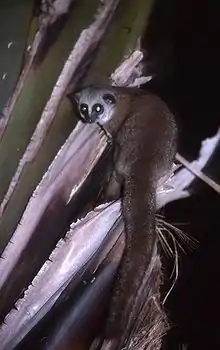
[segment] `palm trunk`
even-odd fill
[[[70,223],[85,211],[98,193],[99,188],[84,194],[89,189],[83,179],[89,175],[100,158],[105,162],[106,142],[105,138],[100,139],[96,129],[86,142],[87,132],[80,134],[77,128],[72,132],[77,123],[65,94],[83,84],[108,82],[110,78],[121,85],[127,85],[134,79],[134,75],[126,76],[129,66],[121,72],[117,71],[111,76],[125,57],[132,56],[132,69],[141,61],[136,50],[139,38],[145,29],[153,0],[110,0],[106,1],[90,0],[75,1],[66,0],[60,9],[58,0],[48,7],[43,6],[44,12],[37,18],[29,19],[29,34],[26,30],[24,35],[27,45],[23,54],[24,59],[19,78],[12,94],[8,90],[8,98],[0,124],[0,249],[2,253],[0,264],[0,296],[0,317],[2,321],[7,313],[11,310],[21,294],[26,289],[47,259],[59,240],[68,231]],[[92,177],[97,183],[101,182],[104,162]],[[19,324],[11,321],[17,314],[13,311],[12,316],[6,317],[6,324],[9,328]],[[159,293],[160,284],[157,279],[151,279],[153,293]],[[156,321],[162,315],[152,302],[152,314]],[[161,275],[160,270],[159,256],[156,251],[156,274]],[[81,162],[76,168],[77,150],[81,151]],[[4,338],[5,331],[2,325],[0,336]],[[6,342],[0,349],[8,349]],[[8,344],[15,344],[11,339]]]

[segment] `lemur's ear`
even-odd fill
[[[69,93],[66,95],[69,100],[73,103],[78,103],[81,95],[81,92],[73,92]]]
[[[81,93],[82,92],[76,92],[74,95],[74,100],[78,103],[80,99]]]
[[[105,93],[102,97],[105,102],[110,105],[112,105],[116,103],[116,99],[114,95],[111,93]]]

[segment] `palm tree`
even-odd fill
[[[102,184],[105,179],[104,169],[109,160],[110,149],[105,135],[101,135],[97,126],[88,127],[78,123],[66,96],[84,84],[110,82],[119,86],[140,85],[148,81],[151,77],[143,77],[143,53],[139,47],[140,38],[146,28],[153,1],[149,0],[110,0],[106,1],[88,0],[76,1],[72,0],[27,2],[10,0],[11,5],[3,5],[0,15],[4,21],[15,10],[16,30],[22,23],[22,31],[12,33],[16,37],[5,36],[2,82],[0,132],[0,248],[1,252],[0,271],[0,316],[2,324],[0,331],[0,350],[13,349],[17,346],[21,349],[35,349],[62,349],[70,343],[78,347],[83,346],[88,348],[101,329],[106,316],[106,309],[111,293],[111,288],[124,248],[123,223],[120,217],[120,201],[92,210]],[[148,283],[149,292],[144,303],[145,307],[143,315],[136,321],[137,328],[125,345],[132,348],[157,349],[161,348],[161,338],[167,326],[160,294],[160,285],[156,279]],[[189,195],[185,189],[195,176],[200,176],[206,182],[211,182],[202,173],[185,162],[190,171],[197,174],[191,175],[179,171],[175,179],[166,179],[164,186],[158,191],[159,207],[175,199]],[[156,245],[151,258],[153,265],[148,281],[154,276],[161,276],[160,255]],[[174,181],[183,177],[188,180],[182,185],[177,185]],[[161,244],[167,244],[159,224]],[[209,159],[201,159],[200,170]],[[171,196],[167,189],[170,185],[174,189]],[[211,154],[216,145],[216,138],[213,142]],[[179,154],[176,160],[185,163]],[[5,32],[9,34],[10,29],[5,25]],[[17,41],[21,44],[16,52]],[[152,317],[140,318],[147,314]],[[88,248],[84,248],[89,240]],[[83,217],[82,221],[75,220]]]

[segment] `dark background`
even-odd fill
[[[208,1],[203,3],[195,0],[156,0],[155,5],[146,34],[142,43],[147,52],[148,61],[147,72],[155,74],[153,81],[145,86],[161,96],[168,104],[176,116],[179,127],[179,152],[189,160],[197,158],[202,139],[215,135],[220,124],[219,89],[218,69],[220,62],[219,47],[220,39],[219,32],[220,24],[218,2]],[[181,229],[199,240],[199,247],[192,251],[188,250],[187,254],[180,253],[180,272],[178,281],[166,304],[168,316],[172,327],[166,339],[165,349],[180,349],[179,345],[183,343],[188,344],[187,349],[220,349],[220,285],[219,281],[220,271],[220,196],[197,179],[191,188],[192,194],[190,198],[174,202],[166,207],[165,212],[169,221],[175,223],[181,223]],[[220,150],[217,151],[204,171],[216,181],[220,182]],[[167,261],[167,270],[172,270],[172,261]],[[169,285],[168,276],[165,284]]]

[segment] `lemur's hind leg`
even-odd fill
[[[113,170],[108,181],[108,182],[104,188],[103,192],[103,196],[106,202],[107,201],[112,201],[117,200],[119,199],[121,195],[122,185],[122,181],[118,175],[117,174],[115,170]]]

